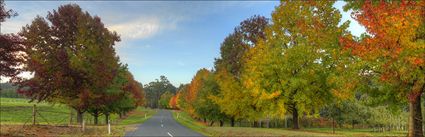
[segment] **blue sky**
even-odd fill
[[[269,17],[274,9],[279,3],[278,1],[185,1],[181,2],[175,1],[128,1],[124,2],[112,1],[36,1],[32,2],[24,1],[6,1],[6,8],[15,10],[19,15],[1,24],[1,33],[16,33],[25,25],[30,23],[36,15],[46,16],[47,12],[57,8],[60,4],[77,3],[83,10],[87,11],[92,15],[98,15],[109,29],[116,31],[121,35],[122,41],[118,43],[116,47],[117,53],[123,63],[127,63],[135,79],[145,84],[157,78],[161,75],[165,75],[176,87],[181,83],[188,83],[199,68],[213,68],[214,58],[219,57],[219,48],[222,41],[241,21],[254,15],[261,15]],[[342,20],[351,20],[351,25],[349,29],[355,35],[359,35],[364,32],[364,29],[351,19],[350,14],[344,12]],[[334,6],[341,10],[344,2],[338,1]]]

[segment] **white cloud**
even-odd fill
[[[126,22],[118,24],[112,25],[109,27],[108,28],[113,31],[116,31],[122,38],[135,39],[141,39],[149,37],[154,35],[158,33],[160,29],[160,23],[158,19],[138,19],[140,20],[129,21],[131,22]]]
[[[16,33],[20,31],[23,26],[27,24],[27,22],[21,21],[14,21],[16,20],[11,21],[7,20],[7,21],[1,24],[1,31],[0,29],[1,33],[7,34],[5,33]]]
[[[35,76],[33,75],[35,74],[28,72],[23,72],[19,74],[18,73],[18,77],[23,77],[21,78],[29,79]],[[8,77],[0,77],[0,83],[4,83],[7,82],[12,78]]]
[[[115,24],[108,26],[108,29],[115,31],[124,39],[143,39],[148,38],[154,36],[160,32],[166,30],[173,30],[177,28],[177,24],[182,20],[179,18],[170,18],[150,17],[144,17],[126,22]]]

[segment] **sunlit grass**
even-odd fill
[[[240,127],[216,127],[218,126],[210,127],[200,122],[198,122],[192,118],[186,113],[181,111],[173,111],[173,117],[181,124],[187,127],[204,135],[209,136],[345,136],[349,137],[360,136],[406,136],[408,132],[404,131],[397,131],[377,132],[373,132],[372,129],[336,129],[335,135],[332,132],[332,128],[305,128],[298,130],[279,128],[262,128]]]
[[[2,135],[23,136],[43,135],[50,136],[62,135],[69,136],[79,136],[83,135],[100,136],[108,136],[107,131],[107,127],[105,124],[105,118],[103,115],[99,117],[99,125],[93,125],[93,117],[89,114],[84,114],[84,118],[86,122],[86,132],[81,132],[80,126],[76,122],[76,114],[73,112],[73,121],[72,125],[68,125],[70,120],[70,111],[75,111],[66,106],[61,104],[53,104],[44,102],[38,103],[32,102],[31,104],[28,99],[12,98],[0,98],[0,125],[2,126],[1,133]],[[116,114],[111,115],[111,126],[112,132],[111,136],[124,136],[125,132],[134,129],[136,124],[141,124],[157,112],[155,110],[139,107],[131,112],[121,120]],[[32,110],[35,103],[36,107],[40,114],[36,113],[36,124],[41,126],[29,127],[23,125],[32,125]],[[47,130],[42,132],[36,132],[41,130]],[[66,127],[59,127],[59,125],[63,125]]]

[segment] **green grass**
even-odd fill
[[[105,124],[105,117],[102,115],[98,118],[100,126],[93,125],[93,116],[87,113],[84,114],[84,118],[88,129],[84,132],[79,132],[78,124],[76,122],[76,111],[62,104],[53,104],[44,102],[38,103],[29,103],[29,99],[9,98],[0,98],[0,124],[2,127],[2,134],[8,134],[9,131],[11,135],[26,136],[31,136],[39,134],[49,136],[56,136],[54,133],[58,132],[59,134],[63,134],[67,136],[91,135],[100,136],[105,136],[107,132],[107,127]],[[122,136],[129,130],[135,129],[135,124],[139,124],[142,123],[153,115],[157,111],[141,107],[139,107],[131,112],[121,120],[115,113],[110,116],[113,136]],[[33,104],[36,104],[36,108],[39,113],[36,114],[36,123],[45,126],[33,127],[23,130],[23,125],[31,125],[32,121]],[[63,128],[57,126],[59,125],[68,125],[70,121],[70,113],[73,112],[73,125],[68,128]],[[42,130],[41,129],[49,131],[45,133],[40,133],[36,131]]]
[[[27,124],[31,123],[32,117],[33,105],[36,104],[36,109],[40,114],[37,113],[36,119],[37,123],[42,124],[65,124],[69,123],[70,109],[63,105],[58,104],[40,103],[29,103],[29,100],[25,99],[11,98],[0,98],[0,120],[1,124],[22,124],[27,123]]]
[[[181,124],[189,128],[202,134],[206,136],[209,136],[214,135],[213,133],[207,130],[207,127],[206,127],[201,123],[198,122],[192,118],[186,113],[184,112],[172,111],[172,114],[173,118]]]
[[[361,136],[406,136],[408,132],[404,131],[399,131],[377,132],[372,132],[372,129],[336,129],[336,133],[332,135],[332,128],[307,128],[299,130],[286,129],[280,128],[261,128],[239,127],[210,127],[200,122],[198,122],[189,116],[187,113],[178,111],[173,111],[173,117],[181,124],[187,127],[204,135],[209,136],[344,136],[348,137]]]
[[[395,131],[377,132],[373,132],[373,130],[371,129],[349,129],[345,128],[341,129],[337,128],[336,130],[335,128],[335,133],[338,134],[345,136],[350,136],[348,137],[355,136],[405,136],[407,135],[407,131]],[[304,130],[310,131],[328,133],[332,133],[332,128],[309,128]]]
[[[0,98],[0,124],[30,124],[32,120],[33,105],[36,104],[36,108],[39,113],[36,113],[36,123],[40,124],[59,125],[64,125],[69,124],[70,120],[70,113],[72,110],[73,116],[73,124],[76,124],[76,111],[64,105],[60,104],[53,104],[44,102],[38,103],[29,103],[29,99],[13,98]],[[117,124],[124,125],[140,123],[144,121],[144,113],[147,113],[147,117],[148,116],[152,115],[154,111],[147,109],[139,107],[133,113],[138,115],[131,115],[124,120],[120,120],[117,114],[111,114],[110,119],[113,124]],[[85,112],[84,117],[87,124],[94,124],[93,116]],[[98,116],[99,124],[106,124],[106,121],[104,115]]]
[[[156,111],[152,109],[139,107],[137,109],[130,113],[128,117],[118,122],[118,125],[125,125],[140,124],[147,120],[148,119],[153,115],[157,112]],[[145,116],[146,113],[146,118]]]

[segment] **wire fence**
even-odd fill
[[[38,126],[45,126],[68,127],[77,127],[82,129],[83,131],[85,127],[76,121],[77,118],[76,111],[68,107],[62,105],[40,104],[33,104],[33,107],[27,106],[14,107],[15,111],[8,108],[1,108],[4,109],[9,109],[10,113],[17,113],[11,117],[16,116],[16,120],[20,120],[11,122],[19,123],[17,127],[10,133],[13,135],[22,135],[19,133],[24,133],[25,130],[27,130],[35,125]],[[94,125],[94,117],[86,112],[83,116],[83,120],[85,125]],[[98,125],[106,125],[107,123],[106,117],[102,115],[98,117]],[[112,118],[109,122],[113,124],[118,122],[118,115],[111,115],[110,118]]]

